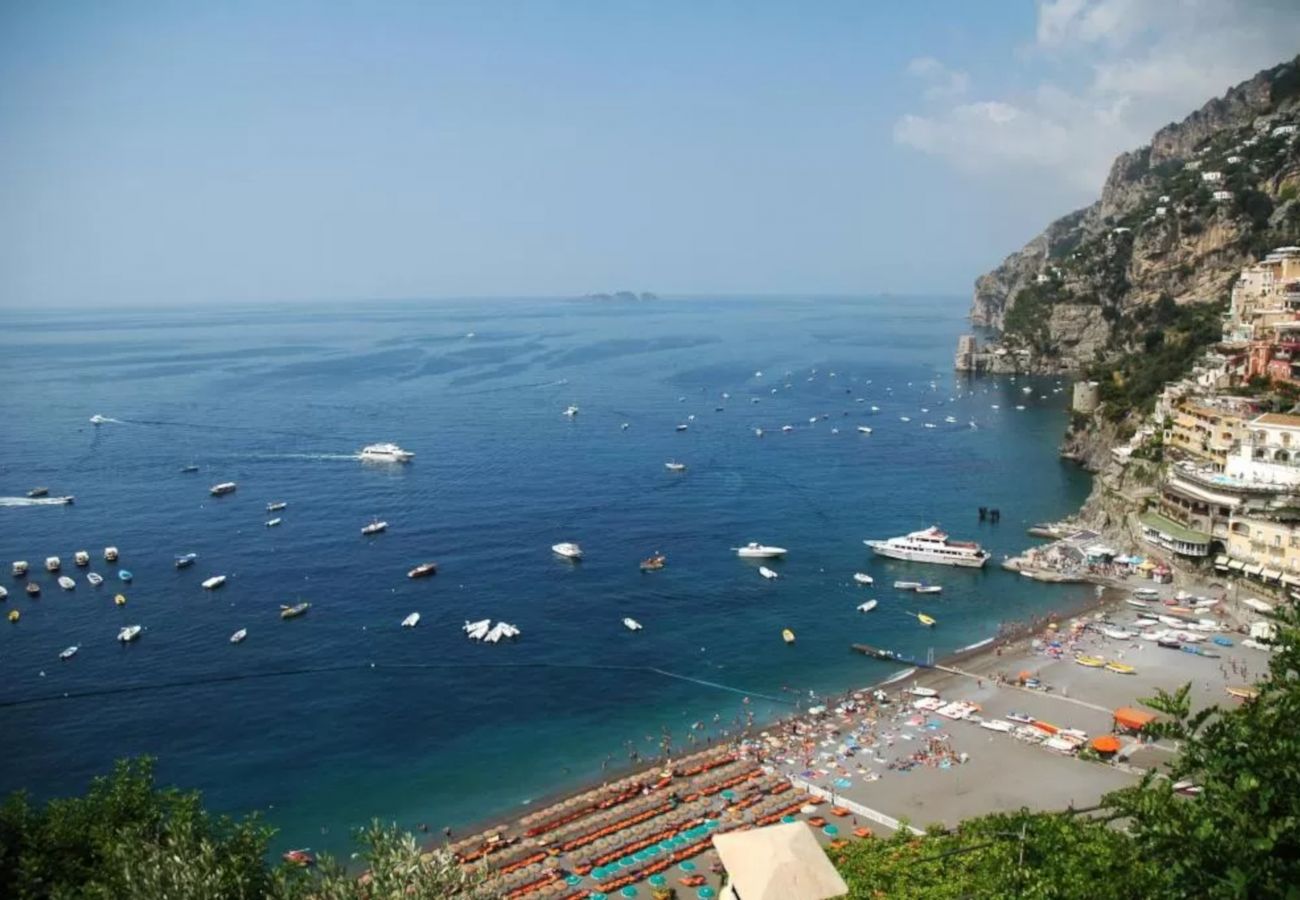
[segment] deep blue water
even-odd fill
[[[338,848],[351,827],[375,815],[437,827],[478,822],[626,761],[628,742],[649,753],[665,727],[681,742],[695,720],[727,726],[746,707],[770,717],[788,698],[878,681],[890,669],[847,651],[851,640],[940,655],[993,634],[999,623],[1075,602],[1087,588],[1040,586],[999,570],[955,571],[872,559],[860,541],[938,523],[1002,556],[1025,545],[1024,525],[1074,510],[1087,492],[1087,477],[1056,458],[1068,395],[1052,381],[959,380],[949,370],[966,303],[960,299],[673,300],[634,305],[525,300],[264,311],[8,313],[0,341],[0,496],[19,499],[35,484],[78,498],[69,508],[0,501],[0,574],[22,622],[0,624],[0,702],[181,680],[202,684],[0,708],[0,792],[25,787],[42,796],[76,789],[125,754],[154,754],[164,780],[200,788],[219,810],[264,809],[285,844]],[[14,558],[39,563],[56,553],[80,585],[66,594],[43,571],[44,597],[31,602],[7,572]],[[728,549],[751,539],[791,548],[771,583]],[[366,443],[391,439],[419,454],[410,466],[365,466],[350,456]],[[470,644],[459,625],[486,616],[522,627],[517,644]],[[100,552],[115,543],[135,578],[123,609],[110,601],[118,587]],[[892,590],[896,577],[941,582],[943,596],[919,598]],[[96,591],[70,563],[83,547],[110,581]],[[580,540],[588,556],[577,566],[553,558],[550,544]],[[306,617],[282,623],[277,607],[301,598],[314,604]],[[440,562],[438,576],[412,583],[404,572],[426,558]],[[665,571],[642,575],[636,562],[659,549],[670,558]],[[386,535],[363,540],[358,529],[376,514],[391,523]],[[148,627],[140,642],[124,647],[114,637],[126,622]],[[264,528],[270,500],[289,501],[281,528]],[[275,678],[209,681],[233,675],[332,668]],[[647,666],[738,689],[741,694],[653,673]],[[978,505],[1001,507],[1000,526],[978,524]],[[204,592],[198,582],[216,572],[230,576],[223,590]],[[238,493],[213,500],[208,486],[237,480]],[[200,553],[194,568],[175,570],[173,553]],[[908,613],[919,609],[940,620],[927,632]],[[855,570],[875,575],[874,589],[852,584]],[[417,609],[423,620],[412,632],[397,623]],[[854,611],[869,596],[881,601],[871,615]],[[62,664],[56,654],[75,642],[80,654]],[[634,635],[619,624],[627,615],[646,626]],[[371,670],[369,662],[433,667]],[[237,627],[250,629],[245,644],[227,642]],[[783,626],[799,635],[792,648],[780,642]],[[574,422],[560,415],[570,402],[582,408]],[[680,475],[664,469],[671,458],[689,465]],[[96,412],[121,422],[90,426]]]

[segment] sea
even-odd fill
[[[876,559],[862,542],[935,525],[985,546],[997,561],[1031,543],[1025,527],[1076,510],[1088,491],[1088,476],[1056,456],[1068,413],[1069,384],[1051,378],[961,377],[951,370],[956,337],[968,328],[963,297],[786,297],[620,301],[536,299],[345,304],[265,309],[200,308],[6,312],[0,341],[0,578],[21,621],[0,625],[0,794],[23,788],[39,799],[78,792],[122,757],[152,755],[161,782],[200,790],[212,810],[260,813],[279,830],[274,844],[346,853],[352,831],[374,817],[440,833],[523,813],[556,793],[610,777],[669,743],[676,754],[895,674],[902,668],[851,652],[854,641],[932,659],[993,636],[1002,625],[1079,604],[1092,587],[1040,585],[991,565],[978,572]],[[732,550],[751,540],[788,548],[770,581]],[[520,637],[492,645],[467,640],[462,624],[484,618],[516,624]],[[359,448],[388,440],[416,453],[410,464],[362,463]],[[45,590],[33,601],[8,571],[21,558]],[[896,579],[941,584],[943,594],[922,596],[893,589]],[[54,554],[77,587],[64,592],[42,566]],[[576,564],[552,553],[557,541],[579,541],[586,555]],[[33,487],[76,497],[73,506],[28,500]],[[638,561],[658,551],[668,558],[662,571],[641,573]],[[437,576],[411,581],[408,569],[436,560]],[[282,621],[281,605],[310,602],[306,615]],[[130,645],[115,638],[130,623],[145,629]],[[360,535],[374,517],[390,523],[380,536]],[[238,490],[213,498],[208,488],[229,480]],[[999,508],[1000,522],[980,521],[978,507]],[[196,565],[177,570],[175,555],[198,553]],[[199,582],[220,573],[228,580],[214,591]],[[121,549],[116,566],[102,559],[107,545]],[[82,548],[93,558],[86,570],[72,562]]]

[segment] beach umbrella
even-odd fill
[[[728,789],[721,791],[721,796],[725,799],[729,800],[733,800],[736,796],[735,791]]]
[[[1093,748],[1099,752],[1104,753],[1111,753],[1118,752],[1121,746],[1120,741],[1115,735],[1102,735],[1093,739],[1091,743]]]
[[[788,814],[781,817],[781,822],[788,824],[797,821],[795,816]]]
[[[667,883],[667,879],[661,874],[655,874],[650,877],[648,881],[653,886],[658,887],[663,886]]]
[[[637,896],[637,891],[635,887],[631,885],[627,885],[620,890],[621,896],[630,898]]]
[[[606,893],[596,891],[589,894],[588,896],[588,900],[608,900]]]
[[[702,900],[710,900],[716,896],[716,893],[712,887],[705,885],[698,890],[696,896]]]
[[[838,826],[827,824],[829,825],[824,826],[822,830],[827,836],[834,837],[838,834]]]
[[[571,874],[565,877],[565,881],[569,886],[576,886],[582,882],[582,877],[576,874]]]
[[[661,851],[668,852],[675,848],[675,844],[669,839],[660,842],[657,846]]]
[[[689,860],[686,860],[679,864],[679,869],[686,872],[694,872],[696,868],[696,864]]]
[[[618,861],[618,865],[623,868],[629,868],[635,865],[636,861],[632,856],[625,856]]]
[[[605,867],[596,866],[590,871],[590,876],[597,881],[604,880],[607,876],[607,871]]]

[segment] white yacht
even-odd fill
[[[685,464],[673,461],[669,461],[664,464],[669,471],[676,472],[681,472],[685,470],[686,466]]]
[[[990,554],[974,542],[954,541],[936,527],[932,526],[927,529],[884,540],[865,540],[864,544],[880,555],[907,561],[980,568],[987,562]]]
[[[642,630],[642,625],[635,619],[628,617],[622,620],[622,624],[629,630],[634,631]]]
[[[106,562],[116,562],[119,556],[119,552],[117,546],[109,546],[104,549],[103,557]]]
[[[209,489],[212,496],[221,496],[226,494],[233,493],[236,489],[238,485],[234,482],[225,482],[214,485]]]
[[[22,577],[26,575],[28,571],[28,563],[22,560],[12,562],[11,572],[14,577]]]
[[[127,643],[133,641],[138,637],[142,630],[142,626],[138,625],[123,626],[119,632],[117,638],[120,642]]]
[[[552,546],[552,551],[559,556],[569,559],[577,560],[583,558],[583,551],[577,542],[562,542]]]
[[[732,548],[740,558],[774,558],[783,556],[788,552],[785,548],[763,545],[756,542],[750,542],[744,546],[737,548]]]
[[[232,634],[229,640],[233,645],[241,642],[247,637],[247,628],[241,628]]]
[[[414,628],[420,620],[420,612],[413,612],[402,620],[401,627],[406,628]]]
[[[278,527],[282,522],[282,518],[278,517],[270,519],[265,522],[265,527]]]
[[[865,613],[869,612],[875,609],[878,604],[877,600],[872,599],[861,604],[857,607],[858,611]]]
[[[388,526],[388,522],[375,519],[361,529],[362,535],[371,535],[380,533],[386,530]]]
[[[413,459],[415,453],[403,449],[394,443],[377,443],[365,446],[360,452],[359,457],[362,461],[381,462],[396,462],[405,463]]]
[[[872,585],[874,581],[873,577],[865,573],[858,572],[853,575],[853,579],[856,583],[864,585]]]
[[[266,512],[275,512],[287,509],[288,503],[284,501],[274,501],[276,502],[271,502],[266,505]]]
[[[59,660],[67,660],[74,656],[79,651],[79,645],[71,645],[59,653]]]
[[[779,578],[779,574],[775,571],[765,566],[760,566],[758,570],[760,575],[765,579],[772,580]]]
[[[211,590],[215,589],[223,585],[227,581],[227,576],[223,575],[216,575],[205,580],[200,584],[204,589]]]

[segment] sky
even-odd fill
[[[78,2],[0,2],[0,307],[244,304],[442,297],[567,296],[622,289],[668,294],[968,294],[972,281],[1058,216],[1095,199],[1112,158],[1246,77],[1300,52],[1300,19],[1291,0],[1031,0],[883,3],[716,0],[469,2]]]

